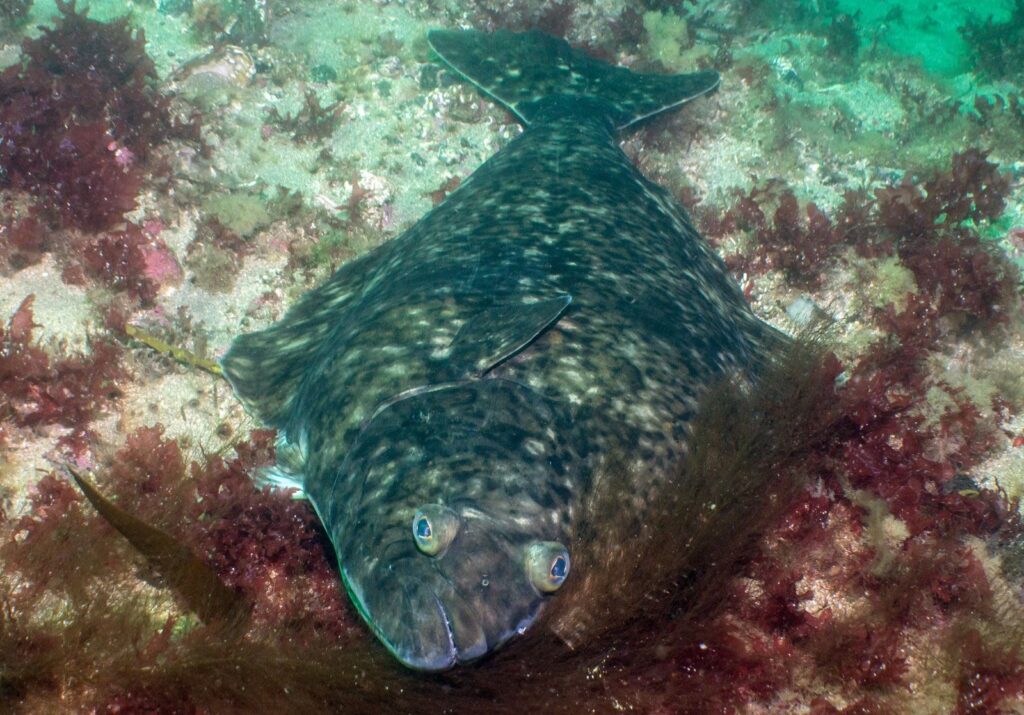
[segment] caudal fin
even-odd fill
[[[637,73],[625,68],[607,64],[571,47],[567,42],[535,30],[521,33],[506,31],[488,33],[472,30],[434,30],[427,35],[430,45],[445,64],[484,93],[509,109],[525,125],[531,124],[543,99],[554,96],[600,102],[617,130],[622,130],[652,116],[678,107],[717,88],[720,76],[713,71],[674,75]]]

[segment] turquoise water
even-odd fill
[[[1005,23],[1011,18],[1014,3],[1009,0],[990,0],[983,2],[958,1],[937,3],[925,1],[909,2],[856,2],[840,0],[834,4],[840,12],[855,15],[862,30],[860,34],[863,45],[868,46],[877,40],[895,54],[918,59],[928,71],[940,76],[952,77],[971,72],[974,51],[958,30],[970,19],[982,23],[989,19],[997,23]]]

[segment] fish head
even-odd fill
[[[390,404],[371,419],[348,454],[335,483],[335,494],[349,496],[326,518],[349,595],[375,634],[402,663],[417,670],[437,671],[480,658],[529,626],[570,573],[569,521],[578,461],[567,445],[567,423],[549,401],[519,383],[493,378],[428,389]]]

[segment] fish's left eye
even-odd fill
[[[438,504],[429,504],[423,506],[416,511],[412,522],[412,532],[417,548],[423,553],[430,556],[436,556],[446,549],[458,532],[459,524],[458,515],[450,509]]]
[[[525,566],[531,582],[541,593],[552,593],[560,588],[568,575],[570,568],[570,560],[568,550],[562,545],[556,542],[533,542],[526,550]]]

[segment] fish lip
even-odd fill
[[[455,643],[455,638],[451,618],[440,597],[435,593],[433,593],[434,601],[445,625],[448,641],[448,646],[447,650],[450,655],[449,659],[448,668],[457,661],[461,662],[459,651]]]
[[[488,651],[487,637],[473,643],[465,652],[458,647],[452,618],[442,598],[435,589],[430,589],[429,597],[433,602],[437,616],[443,623],[447,643],[439,643],[432,647],[421,649],[404,649],[379,625],[374,617],[376,610],[369,608],[362,589],[351,577],[346,568],[341,568],[342,580],[352,601],[363,620],[378,639],[397,660],[410,669],[425,672],[438,672],[450,669],[456,665],[478,659]],[[401,586],[408,602],[414,602],[415,583],[408,583]],[[442,582],[454,592],[454,586],[445,578]],[[426,600],[425,605],[429,609],[430,600]],[[474,613],[474,623],[480,625]]]
[[[399,661],[410,668],[425,672],[437,672],[448,670],[460,662],[459,651],[455,643],[455,634],[452,629],[452,621],[437,594],[433,594],[438,614],[444,624],[444,631],[447,636],[447,647],[434,648],[417,658],[410,653],[400,653],[385,640],[385,643]]]

